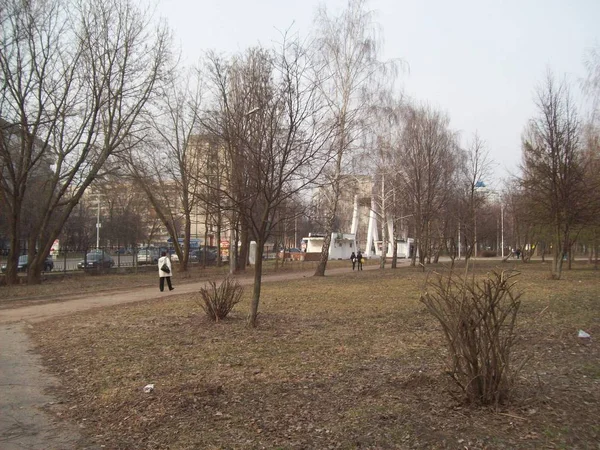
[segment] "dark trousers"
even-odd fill
[[[363,266],[362,259],[359,259],[358,262],[358,269],[356,270],[363,270]]]
[[[356,262],[356,261],[354,258],[352,261],[352,270],[355,270]]]
[[[173,288],[171,282],[171,278],[169,275],[169,277],[160,277],[159,287],[161,292],[164,291],[164,282],[165,278],[166,278],[169,290],[172,290]]]

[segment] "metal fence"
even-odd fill
[[[128,249],[113,247],[105,247],[89,249],[83,251],[79,250],[72,250],[63,247],[59,251],[51,253],[48,257],[47,262],[52,272],[94,271],[103,272],[120,269],[130,269],[136,270],[144,268],[155,268],[160,252],[165,250],[158,248],[144,249],[134,248]],[[4,266],[7,260],[7,255],[0,255],[0,264]],[[26,267],[22,267],[21,271],[26,271]]]

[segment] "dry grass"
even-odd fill
[[[523,273],[518,285],[525,291],[518,328],[522,338],[515,349],[516,357],[532,354],[533,358],[521,375],[514,402],[504,410],[468,408],[455,401],[453,386],[443,372],[444,343],[440,328],[418,300],[426,274],[411,268],[346,274],[339,276],[263,285],[258,330],[245,327],[245,319],[250,291],[226,320],[215,324],[207,320],[190,295],[97,311],[92,311],[36,325],[31,331],[50,370],[61,378],[63,387],[57,393],[64,403],[54,410],[82,426],[91,442],[112,449],[208,449],[445,448],[565,448],[596,449],[600,438],[600,354],[596,340],[600,335],[600,274],[582,265],[565,272],[563,281],[549,281],[547,264],[518,264]],[[581,342],[576,336],[580,327],[592,335],[592,342]],[[148,382],[157,386],[150,395],[142,392]],[[478,265],[479,271],[493,267],[488,263]]]
[[[157,284],[157,268],[153,266],[141,266],[137,272],[127,272],[107,274],[84,273],[83,271],[68,272],[64,274],[59,272],[44,273],[43,278],[43,283],[39,285],[28,285],[24,283],[26,279],[25,275],[21,273],[22,284],[10,286],[0,285],[0,309],[61,301],[74,296],[78,296],[101,291],[105,292],[112,290],[119,291],[146,286],[153,286]],[[186,273],[177,272],[177,264],[173,276],[178,284],[221,279],[228,273],[228,266],[203,268],[199,265],[193,264]],[[270,260],[265,262],[263,273],[268,274],[312,270],[316,269],[316,263],[310,262],[287,261],[283,264]],[[327,266],[331,268],[349,266],[349,261],[330,261]],[[252,268],[248,268],[245,276],[252,277]],[[374,260],[370,264],[377,264]]]

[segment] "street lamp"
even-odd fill
[[[100,220],[100,194],[97,194],[97,215],[96,230],[97,230],[96,237],[96,249],[99,250],[100,232],[101,225]]]
[[[501,254],[503,260],[504,258],[504,206],[502,202],[501,204]]]

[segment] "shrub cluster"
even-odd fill
[[[231,311],[236,304],[239,303],[243,294],[243,287],[236,281],[227,276],[218,287],[215,282],[210,281],[207,287],[201,288],[199,293],[201,298],[200,305],[203,309],[209,319],[216,322],[225,318]]]
[[[494,272],[479,282],[472,277],[462,277],[451,272],[447,275],[438,275],[437,280],[428,282],[428,290],[421,295],[421,300],[440,323],[446,338],[449,351],[449,373],[465,394],[467,402],[485,405],[497,405],[507,400],[517,371],[511,364],[511,352],[515,339],[515,324],[520,304],[521,293],[515,293],[515,277],[519,274],[515,271]]]

